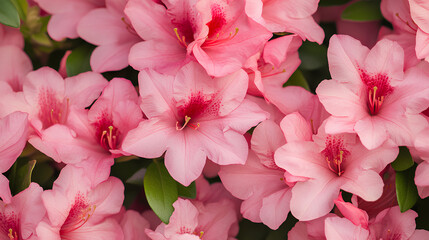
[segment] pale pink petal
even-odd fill
[[[142,215],[137,212],[133,210],[130,210],[126,211],[120,223],[121,224],[124,235],[124,240],[149,240],[150,238],[146,235],[145,230],[150,228],[150,225],[148,221]]]
[[[67,238],[75,240],[84,240],[88,239],[95,240],[123,240],[124,236],[121,228],[118,222],[111,218],[108,218],[103,221],[99,223],[92,225],[88,223],[85,224],[81,227],[71,232],[64,234],[63,238]]]
[[[429,46],[428,48],[429,40],[429,34],[418,29],[416,36],[416,44],[415,49],[417,57],[421,59],[424,58],[427,62],[429,59]]]
[[[40,239],[53,240],[61,240],[61,238],[59,232],[59,227],[55,228],[54,228],[48,223],[44,221],[43,221],[39,223],[36,229],[37,234]]]
[[[5,117],[0,119],[0,172],[2,173],[7,171],[13,164],[21,153],[24,148],[27,141],[28,133],[28,114],[21,112],[15,112],[10,114]]]
[[[426,198],[428,195],[429,197],[429,191],[424,187],[429,187],[429,181],[427,175],[428,177],[429,171],[429,163],[425,161],[423,161],[423,162],[419,164],[416,170],[415,175],[415,180],[414,178],[415,183],[419,189],[419,194],[421,198]]]
[[[264,48],[263,57],[264,61],[271,64],[276,67],[279,68],[282,62],[286,60],[289,47],[292,48],[296,49],[300,46],[302,42],[298,36],[294,35],[290,35],[278,38],[277,38],[266,43]]]
[[[104,218],[107,216],[112,215],[118,213],[121,208],[122,204],[124,200],[124,186],[122,182],[117,178],[113,177],[109,177],[107,180],[99,184],[93,189],[91,191],[88,195],[88,199],[91,203],[96,205],[96,209],[94,215],[96,212],[97,217]]]
[[[365,64],[364,69],[370,73],[377,73],[386,74],[389,78],[389,82],[392,86],[396,86],[399,82],[397,81],[402,81],[403,77],[404,56],[404,52],[401,46],[397,43],[393,41],[386,39],[382,39],[372,48],[365,60]]]
[[[313,132],[312,127],[301,115],[301,114],[295,112],[288,115],[284,117],[280,124],[281,129],[287,142],[300,141],[311,141],[312,139]]]
[[[142,70],[146,68],[150,68],[160,72],[173,74],[174,73],[189,60],[187,60],[186,50],[182,46],[175,42],[169,42],[164,39],[162,40],[149,40],[135,44],[130,50],[129,59],[129,64],[134,68],[138,70]]]
[[[357,122],[355,126],[355,130],[359,137],[362,143],[366,148],[370,150],[374,149],[378,147],[385,142],[388,138],[388,134],[384,125],[384,121],[376,116],[375,117],[367,116]]]
[[[369,231],[359,226],[354,225],[354,224],[345,218],[335,217],[330,217],[325,220],[325,234],[327,239],[346,240],[350,239],[361,240],[367,240],[369,235]]]
[[[98,72],[117,71],[129,66],[128,59],[131,47],[136,43],[134,42],[126,42],[128,43],[106,45],[98,46],[92,53],[90,61],[91,68],[94,72]]]
[[[313,142],[289,142],[277,150],[274,155],[276,164],[290,173],[295,176],[322,179],[326,179],[330,178],[334,176],[320,153],[317,145]]]
[[[171,118],[175,118],[174,114],[176,107],[173,101],[173,88],[174,76],[164,75],[151,70],[147,70],[145,71],[141,71],[139,75],[139,86],[145,86],[140,88],[139,89],[142,102],[140,106],[146,116],[149,118],[168,115]]]
[[[166,39],[169,43],[175,41],[176,45],[180,45],[174,34],[174,30],[166,9],[162,4],[159,4],[154,1],[149,1],[129,0],[124,11],[130,20],[134,28],[141,38],[147,40],[151,40],[155,39],[158,41],[162,39]],[[165,45],[166,48],[169,45]]]
[[[305,89],[301,87],[295,86],[288,86],[286,87],[269,88],[266,94],[270,102],[276,106],[282,113],[286,115],[294,112],[298,112],[305,116],[309,115],[314,109],[314,104],[310,104],[315,100],[318,102],[317,96],[316,96]],[[301,99],[301,101],[296,101],[296,99]]]
[[[87,72],[65,79],[65,96],[70,100],[70,104],[82,109],[87,107],[92,104],[95,99],[98,98],[101,92],[108,82],[101,74],[92,72]]]
[[[142,121],[136,129],[130,131],[127,135],[123,141],[122,146],[123,151],[142,157],[147,158],[153,158],[161,156],[165,151],[170,140],[171,140],[172,136],[176,135],[177,130],[175,128],[173,122],[169,125],[160,121],[163,121],[159,119],[149,119],[151,120]]]
[[[11,192],[9,186],[9,180],[2,174],[0,174],[0,197],[3,201],[5,203],[10,203],[12,198]]]
[[[299,19],[283,17],[279,19],[274,20],[274,24],[267,27],[275,30],[282,29],[274,26],[283,25],[284,23],[283,31],[292,32],[298,34],[303,40],[307,40],[321,44],[322,44],[325,36],[323,30],[315,21],[311,16]]]
[[[180,132],[174,135],[174,138],[170,139],[173,144],[169,144],[165,157],[165,165],[171,176],[177,181],[183,185],[187,186],[200,176],[204,167],[207,156],[212,153],[214,157],[218,157],[215,155],[220,153],[215,151],[206,153],[205,148],[208,146],[203,146],[201,139],[188,131],[195,131],[194,129],[186,128],[184,132]],[[214,161],[220,161],[225,159],[214,159]],[[217,144],[227,144],[221,142]]]
[[[70,210],[70,203],[66,196],[62,193],[57,191],[47,190],[42,195],[43,204],[50,207],[47,208],[47,216],[52,226],[60,226],[63,224],[67,217],[66,213]],[[42,229],[48,233],[49,233],[53,230],[49,228],[51,227],[44,226]],[[38,227],[37,232],[38,232],[41,225],[45,225],[43,221]]]
[[[429,4],[427,1],[423,0],[410,0],[409,2],[410,6],[410,10],[413,21],[418,25],[418,27],[427,33],[429,32],[429,22],[427,18],[427,17],[429,13]]]
[[[412,236],[408,239],[411,240],[416,240],[425,239],[429,239],[429,231],[425,230],[416,229]]]
[[[354,120],[347,117],[338,117],[330,116],[326,121],[325,130],[327,133],[334,134],[347,133],[351,133],[355,132],[354,128],[355,126],[355,122]]]
[[[363,67],[364,61],[367,56],[369,52],[369,49],[361,44],[358,40],[346,35],[335,35],[331,37],[329,46],[328,51],[328,55],[329,67],[332,78],[338,81],[343,82],[354,84],[361,83],[359,68]]]
[[[228,130],[231,129],[243,134],[248,131],[251,127],[255,126],[259,123],[269,118],[268,113],[263,111],[257,104],[249,100],[244,99],[238,107],[234,110],[224,117],[220,119],[226,127],[224,130]]]
[[[363,96],[358,92],[354,92],[357,90],[348,88],[346,85],[335,80],[323,80],[318,86],[316,90],[317,95],[320,101],[328,112],[336,117],[348,117],[354,119],[360,119],[368,115],[368,111],[364,101],[362,101]]]
[[[30,59],[24,51],[17,47],[12,45],[0,47],[0,72],[2,73],[0,77],[0,81],[4,81],[8,83],[14,91],[22,91],[23,83],[25,75],[33,69],[32,63]]]
[[[280,128],[277,124],[270,120],[266,120],[258,125],[254,130],[252,136],[251,143],[251,147],[263,164],[267,164],[273,167],[275,166],[274,159],[274,153],[278,148],[286,143],[285,139]]]
[[[234,205],[232,201],[225,199],[222,200],[217,202],[206,204],[202,210],[200,210],[200,214],[198,218],[198,226],[203,229],[206,229],[203,234],[203,238],[208,239],[228,239],[229,231],[233,224],[237,222],[237,215],[234,211]]]
[[[283,189],[269,196],[264,198],[260,212],[260,215],[262,222],[272,229],[277,229],[286,219],[290,210],[290,203],[292,192],[288,189]]]
[[[330,212],[334,205],[334,201],[338,195],[340,189],[341,181],[337,181],[336,177],[330,179],[326,178],[322,180],[309,180],[305,182],[300,182],[296,183],[292,190],[291,209],[291,213],[298,219],[302,221],[306,221],[315,219],[321,217],[326,214]]]
[[[361,171],[346,171],[343,176],[348,180],[340,187],[346,191],[355,194],[367,201],[374,201],[381,197],[383,190],[384,184],[380,176],[376,172],[372,171]]]

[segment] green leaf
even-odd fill
[[[327,68],[328,64],[327,57],[327,50],[326,46],[322,45],[319,45],[316,43],[305,41],[302,45],[299,50],[299,56],[301,60],[301,64],[300,67],[304,70],[314,70],[319,69],[325,67]]]
[[[10,184],[11,191],[13,195],[15,195],[25,189],[29,186],[31,182],[31,178],[34,167],[36,163],[36,160],[26,161],[23,159],[18,159],[14,164],[11,169],[11,172],[9,176]]]
[[[319,5],[320,6],[330,6],[343,5],[351,1],[352,0],[320,0]]]
[[[404,171],[398,172],[396,172],[396,189],[397,199],[401,212],[404,212],[412,208],[419,198],[417,188],[414,182],[414,178],[416,166],[413,167],[408,169]]]
[[[196,197],[196,185],[194,180],[188,187],[186,187],[181,184],[177,182],[178,195],[181,197],[192,199],[195,199]]]
[[[90,57],[94,48],[94,46],[88,44],[84,44],[74,49],[68,57],[66,63],[66,68],[67,74],[69,77],[77,75],[84,72],[91,71],[90,61]]]
[[[394,169],[396,171],[403,171],[408,169],[414,165],[414,162],[410,153],[407,147],[404,146],[400,146],[399,149],[399,153],[395,161],[391,163],[391,165]]]
[[[18,28],[20,27],[20,20],[18,12],[14,5],[10,0],[1,0],[0,3],[0,23],[11,27]]]
[[[380,1],[376,0],[363,0],[359,1],[349,5],[342,13],[341,18],[345,20],[358,21],[369,21],[382,20],[383,17],[381,13],[380,6]]]
[[[20,19],[25,20],[26,18],[28,8],[28,4],[27,0],[11,0],[11,1],[15,7],[19,15]]]
[[[174,210],[172,205],[178,198],[177,183],[169,174],[163,163],[156,159],[153,163],[151,163],[147,169],[144,179],[144,188],[147,200],[149,204],[152,209],[156,214],[164,223],[168,224],[170,217]]]
[[[309,86],[304,76],[300,70],[298,69],[297,69],[286,82],[283,86],[283,87],[290,86],[298,86],[302,87],[307,90],[310,90]]]

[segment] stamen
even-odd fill
[[[213,39],[208,39],[208,37],[207,36],[205,43],[204,41],[204,46],[206,47],[215,46],[226,42],[234,38],[238,33],[239,32],[239,28],[237,28],[236,27],[234,35],[231,31],[229,34],[229,36],[223,39],[219,39],[220,34],[218,33],[217,33],[215,38]]]
[[[16,240],[18,239],[17,232],[14,232],[10,227],[8,231],[9,232],[8,235],[9,239],[12,240]]]
[[[199,238],[202,239],[204,232],[205,231],[200,231],[200,233]]]
[[[179,128],[178,124],[180,123],[176,122],[176,130],[183,130],[189,122],[191,119],[191,117],[185,116],[185,122],[181,128]]]
[[[316,134],[315,128],[314,127],[314,123],[313,119],[310,119],[311,129],[312,133],[315,134]]]
[[[411,29],[416,32],[418,30],[413,27],[411,25],[408,21],[405,20],[400,17],[399,13],[394,14],[403,22]]]
[[[173,29],[175,33],[177,38],[178,38],[179,43],[180,43],[186,47],[187,47],[187,44],[185,40],[185,36],[180,37],[179,33],[178,32],[178,28],[175,28]]]

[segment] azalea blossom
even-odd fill
[[[151,68],[164,73],[174,73],[185,64],[193,59],[197,60],[211,76],[221,77],[239,70],[250,57],[259,51],[272,35],[269,31],[248,17],[244,11],[245,0],[228,1],[202,0],[197,1],[183,0],[176,1],[164,0],[161,4],[151,1],[130,0],[126,6],[125,11],[138,35],[146,41],[137,44],[131,49],[129,60],[131,66],[139,70]]]
[[[328,53],[328,57],[332,80],[326,80],[319,84],[316,92],[320,100],[326,109],[333,116],[327,121],[326,129],[327,133],[356,132],[364,146],[369,149],[374,149],[382,145],[387,139],[391,139],[398,145],[412,146],[414,137],[417,133],[427,126],[427,122],[419,112],[414,109],[418,105],[419,109],[424,108],[426,101],[417,103],[428,90],[429,84],[424,74],[425,65],[419,65],[407,71],[404,77],[403,66],[403,50],[398,44],[386,39],[379,41],[374,48],[370,50],[362,45],[356,40],[348,36],[336,35],[331,38]]]
[[[364,147],[355,134],[346,133],[338,134],[327,134],[324,130],[325,124],[321,124],[317,134],[312,136],[310,126],[296,129],[295,131],[304,131],[301,135],[306,137],[301,140],[295,141],[290,141],[286,137],[287,143],[276,151],[274,156],[276,165],[284,169],[292,175],[299,179],[292,188],[291,211],[294,216],[303,222],[321,217],[329,212],[332,208],[336,197],[341,189],[357,195],[367,201],[375,201],[382,195],[383,183],[379,173],[386,165],[394,160],[398,153],[398,148],[390,142],[387,142],[375,150],[368,150]]]
[[[60,175],[54,183],[52,190],[46,190],[42,195],[42,199],[47,211],[47,217],[39,223],[36,229],[38,235],[40,239],[72,239],[76,240],[93,239],[102,239],[123,240],[123,234],[120,225],[111,216],[119,212],[124,198],[124,187],[121,181],[115,177],[110,177],[105,181],[99,184],[94,184],[86,174],[83,169],[71,166],[67,166],[61,170]]]
[[[154,240],[170,240],[181,239],[198,240],[202,239],[207,240],[215,240],[228,239],[228,233],[231,225],[238,220],[233,210],[233,205],[231,201],[225,200],[213,203],[205,204],[191,203],[191,201],[179,198],[173,205],[175,210],[170,218],[169,224],[160,224],[155,231],[147,229],[146,232],[149,237]]]
[[[176,76],[163,75],[151,70],[143,71],[139,74],[139,85],[145,87],[140,87],[141,107],[148,120],[141,122],[137,128],[130,131],[123,141],[122,149],[126,152],[146,158],[160,157],[165,152],[165,165],[172,177],[182,184],[187,186],[201,174],[207,158],[220,165],[231,164],[244,164],[247,158],[248,149],[246,140],[242,135],[250,128],[268,117],[256,104],[244,99],[248,81],[246,73],[242,70],[221,78],[213,78],[207,75],[204,69],[196,63],[192,62],[182,68]]]

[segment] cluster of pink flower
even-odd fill
[[[299,221],[288,234],[290,239],[429,239],[429,231],[416,229],[416,211],[401,212],[396,199],[395,172],[390,165],[398,156],[400,146],[407,146],[418,164],[415,174],[415,183],[421,198],[429,197],[429,38],[429,2],[424,0],[382,0],[381,7],[382,14],[393,26],[393,30],[382,28],[376,44],[370,49],[349,35],[334,35],[329,39],[328,57],[331,80],[325,80],[317,86],[316,95],[299,86],[283,86],[300,64],[298,50],[304,40],[323,44],[324,32],[312,17],[318,9],[319,0],[34,0],[34,4],[51,15],[47,30],[52,39],[79,38],[97,46],[89,59],[93,71],[67,77],[63,63],[58,71],[46,66],[33,71],[32,61],[23,50],[24,42],[20,31],[0,25],[0,168],[3,174],[14,164],[27,143],[54,160],[62,170],[51,189],[44,190],[36,183],[12,197],[8,179],[0,174],[0,239],[73,239],[134,240],[141,239],[170,240],[210,240],[235,239],[242,217],[275,229],[285,222],[290,212]],[[173,179],[186,187],[196,181],[196,199],[179,198],[173,205],[174,209],[168,224],[161,222],[151,210],[141,213],[123,208],[124,183],[110,173],[115,157],[136,156],[150,159],[163,157],[166,168]],[[105,79],[101,73],[121,70],[129,65],[138,71],[138,92],[130,80],[122,78]],[[343,201],[342,192],[352,193],[351,203]],[[220,177],[221,182],[210,184],[204,177]],[[252,134],[245,133],[254,126]]]

